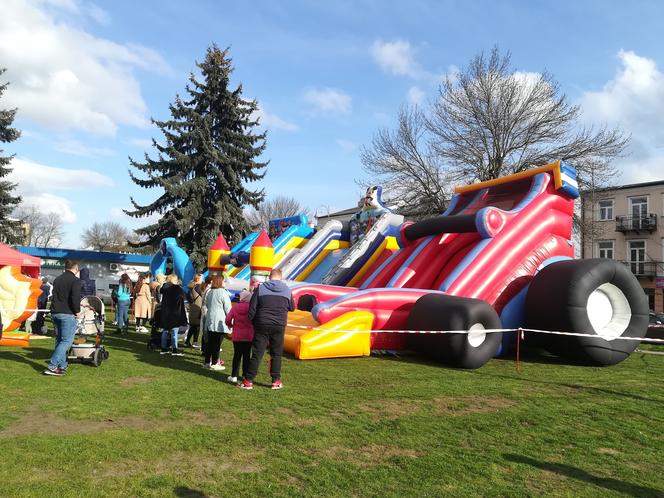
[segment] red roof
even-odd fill
[[[40,259],[36,257],[28,255],[13,249],[1,243],[0,244],[0,266],[15,266],[23,268],[37,268],[38,271],[40,267]]]

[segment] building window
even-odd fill
[[[614,241],[597,241],[596,251],[597,257],[601,258],[614,259]]]
[[[608,200],[601,200],[598,202],[599,210],[599,221],[608,221],[613,220],[614,216],[613,214],[614,202],[612,198]]]
[[[646,249],[646,240],[632,240],[628,242],[628,254],[631,271],[636,275],[645,275]]]
[[[640,196],[638,197],[630,197],[629,200],[631,215],[635,218],[643,218],[647,217],[648,211],[648,196]]]

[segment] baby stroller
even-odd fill
[[[87,296],[80,301],[81,312],[77,317],[77,327],[74,342],[68,354],[68,361],[90,362],[97,367],[101,365],[102,361],[109,357],[109,353],[101,343],[104,331],[105,312],[103,302],[97,296]],[[94,337],[94,342],[88,342],[88,338]]]

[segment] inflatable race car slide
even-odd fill
[[[387,258],[356,286],[338,286],[309,283],[292,283],[299,310],[291,314],[284,348],[301,359],[367,355],[371,349],[416,349],[456,367],[478,368],[495,356],[501,347],[503,333],[488,333],[483,330],[524,328],[533,330],[574,332],[580,335],[532,334],[540,344],[555,354],[599,365],[610,365],[623,361],[636,347],[639,342],[616,339],[620,337],[644,337],[647,329],[648,308],[644,292],[628,268],[616,261],[604,259],[575,260],[571,237],[574,200],[579,196],[575,168],[561,161],[498,179],[457,188],[446,212],[439,216],[400,226],[399,249]],[[435,334],[381,333],[387,331],[469,331],[463,334]]]

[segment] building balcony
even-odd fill
[[[664,275],[664,262],[658,261],[647,261],[643,262],[639,261],[622,261],[632,272],[635,276],[640,277],[655,278],[653,277]]]
[[[616,231],[625,232],[633,231],[638,233],[644,231],[650,232],[651,233],[657,230],[657,226],[658,218],[656,214],[652,213],[643,216],[616,216]]]

